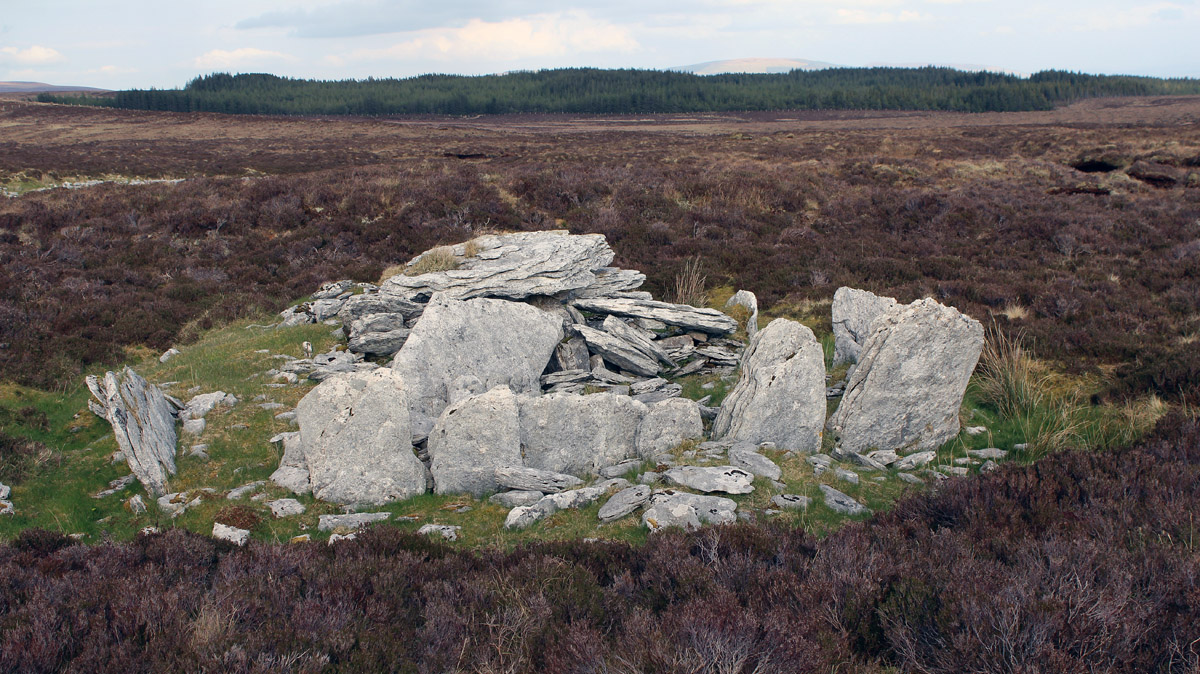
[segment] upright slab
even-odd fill
[[[465,493],[480,497],[499,488],[495,473],[496,468],[522,465],[517,397],[506,387],[497,387],[485,393],[468,397],[451,405],[442,413],[428,439],[428,448],[431,461],[430,469],[435,481],[435,492],[440,494]]]
[[[832,322],[835,345],[833,363],[835,367],[842,364],[857,362],[864,343],[871,334],[871,326],[874,320],[896,306],[897,302],[892,298],[878,296],[868,291],[846,287],[841,287],[835,292],[832,305]]]
[[[173,411],[159,388],[150,384],[127,366],[120,373],[108,372],[102,380],[90,375],[85,380],[89,389],[98,402],[88,404],[92,411],[110,423],[119,446],[133,472],[148,491],[157,496],[167,493],[167,477],[176,473],[175,457],[177,438]]]
[[[827,424],[844,451],[863,453],[877,449],[904,452],[935,449],[956,436],[959,430],[958,415],[967,384],[982,351],[984,332],[979,322],[931,299],[923,299],[908,305],[897,306],[878,319],[860,355],[857,367],[850,378],[840,405]]]
[[[554,394],[538,397],[522,397],[519,401],[521,425],[521,440],[525,463],[528,467],[582,476],[596,473],[599,469],[636,456],[638,428],[647,411],[647,406],[626,396],[608,393],[599,393],[590,395]]]

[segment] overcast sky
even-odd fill
[[[113,88],[179,87],[197,75],[213,72],[268,72],[290,76],[329,79],[408,76],[432,72],[472,74],[571,66],[661,68],[743,57],[788,57],[859,66],[877,63],[974,64],[1028,73],[1048,68],[1090,72],[1200,77],[1200,0],[1060,0],[1052,3],[1011,0],[705,0],[672,3],[649,0],[550,2],[543,0],[439,1],[387,0],[121,0],[0,0],[0,81],[22,80]]]

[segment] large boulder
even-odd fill
[[[432,423],[451,401],[449,386],[461,377],[470,376],[478,380],[482,390],[504,385],[517,394],[540,391],[539,378],[563,335],[561,321],[554,316],[527,304],[493,299],[456,300],[446,295],[434,295],[392,364],[392,369],[400,374],[408,387],[409,401],[415,424]]]
[[[729,334],[735,332],[738,326],[736,320],[719,311],[713,309],[692,307],[688,305],[673,304],[646,299],[619,297],[603,297],[599,298],[577,298],[571,303],[580,310],[613,315],[655,320],[689,330],[695,330],[711,334]]]
[[[496,468],[522,465],[517,397],[506,387],[496,387],[485,393],[468,397],[449,406],[442,413],[428,438],[428,448],[435,485],[434,489],[437,494],[465,493],[480,497],[487,493],[496,491],[499,486],[495,474]]]
[[[427,256],[453,256],[452,268],[413,276],[397,275],[384,282],[381,291],[409,297],[442,293],[448,297],[462,300],[481,297],[522,299],[540,295],[553,295],[597,285],[597,276],[593,273],[611,262],[614,255],[602,234],[572,235],[563,230],[479,236],[469,242],[428,251],[409,262],[410,269],[419,266]],[[633,279],[621,278],[618,285],[629,285]]]
[[[175,456],[177,440],[174,411],[159,388],[150,384],[130,368],[126,367],[119,373],[107,372],[102,380],[89,374],[84,381],[97,402],[89,401],[89,409],[110,423],[119,447],[132,471],[149,492],[158,497],[167,492],[167,478],[176,472]]]
[[[785,319],[776,319],[755,335],[744,355],[738,381],[725,399],[713,427],[713,437],[757,444],[773,442],[778,448],[803,452],[815,452],[820,448],[826,408],[823,350],[810,329],[799,323]]]
[[[637,436],[637,455],[645,459],[652,459],[657,455],[671,450],[686,440],[702,438],[704,429],[703,422],[698,404],[694,401],[684,398],[672,398],[648,405],[648,410],[640,425]]]
[[[413,452],[405,381],[399,373],[385,367],[369,372],[338,375],[326,380],[308,393],[297,406],[296,414],[305,461],[309,468],[313,496],[322,500],[346,504],[380,504],[425,493],[426,484],[425,468]]]
[[[833,365],[857,362],[863,345],[870,334],[871,325],[875,319],[897,306],[896,299],[878,296],[868,291],[846,287],[841,287],[835,292],[832,305],[832,323],[835,342]]]
[[[984,334],[979,322],[931,299],[923,299],[908,305],[897,306],[876,321],[848,383],[841,403],[829,420],[828,428],[837,435],[840,448],[846,452],[865,453],[870,450],[918,451],[935,449],[956,436],[959,430],[958,414],[966,387],[982,350]]]
[[[646,406],[626,396],[609,393],[585,395],[560,393],[537,397],[523,397],[519,400],[522,447],[526,466],[539,469],[583,476],[597,473],[599,469],[636,456],[636,441],[638,428],[647,411]]]

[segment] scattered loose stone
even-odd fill
[[[920,452],[906,456],[898,460],[891,466],[897,470],[902,471],[913,470],[924,466],[932,461],[936,458],[936,452],[930,451]]]
[[[999,468],[998,464],[992,460],[986,460],[980,468],[980,472],[983,473],[993,472]]]
[[[0,499],[0,515],[15,515],[15,508],[12,502],[7,500]]]
[[[806,510],[811,503],[812,499],[806,496],[791,494],[781,494],[773,497],[771,503],[782,509]]]
[[[8,499],[11,494],[11,487],[8,486],[0,482],[0,499]]]
[[[647,471],[636,477],[639,484],[652,485],[657,483],[662,480],[662,475],[655,471]]]
[[[807,457],[806,460],[809,464],[813,466],[815,476],[819,476],[829,469],[832,465],[833,461],[832,457],[825,454],[818,454]]]
[[[206,428],[206,420],[203,418],[198,418],[196,419],[189,419],[183,422],[182,429],[184,433],[194,436],[198,436],[202,434]]]
[[[238,546],[243,546],[248,542],[250,533],[248,530],[230,526],[215,522],[213,526],[213,530],[212,535],[214,539],[227,541]]]
[[[652,491],[650,487],[645,485],[638,485],[619,492],[611,497],[601,508],[598,515],[600,522],[611,522],[626,516],[648,501]]]
[[[653,533],[669,527],[678,527],[688,531],[694,531],[700,527],[700,520],[696,509],[686,502],[678,501],[670,501],[650,506],[642,515],[642,523]]]
[[[870,510],[849,496],[827,485],[819,485],[824,497],[824,501],[827,506],[833,510],[840,513],[849,515],[870,514]]]
[[[424,524],[416,533],[429,536],[439,535],[449,541],[457,541],[461,526],[431,524]]]
[[[961,466],[939,466],[937,469],[947,474],[962,477],[967,476],[969,472],[968,468]]]
[[[1017,451],[1020,452],[1028,450],[1028,444],[1026,443],[1013,444],[1013,451]]]
[[[546,495],[540,491],[516,490],[498,493],[493,495],[489,498],[489,502],[498,505],[508,508],[512,508],[531,505],[542,499]]]
[[[736,467],[745,469],[756,475],[772,480],[779,480],[782,476],[782,469],[770,459],[758,453],[753,444],[739,444],[730,450],[728,456],[730,464]]]
[[[112,495],[126,488],[138,479],[136,475],[130,474],[110,481],[107,489],[93,495],[93,498],[100,499]],[[8,497],[8,488],[0,484],[0,499]]]
[[[173,518],[177,517],[182,514],[188,509],[199,505],[202,501],[201,495],[193,495],[189,492],[179,492],[162,495],[157,500],[157,504],[160,510],[168,514]]]
[[[853,484],[859,484],[860,478],[858,474],[851,471],[840,468],[835,468],[834,473],[835,477],[840,480]]]
[[[987,428],[984,426],[970,426],[963,429],[965,433],[969,436],[977,436],[983,434],[987,432]]]
[[[338,529],[356,529],[374,523],[389,519],[392,513],[378,512],[376,513],[355,513],[339,515],[320,515],[318,525],[318,531],[332,531]]]
[[[984,448],[986,449],[968,450],[967,451],[968,456],[975,458],[993,460],[1000,460],[1006,458],[1007,452],[998,448]]]
[[[656,491],[651,495],[650,502],[651,506],[657,506],[666,504],[681,503],[687,504],[695,510],[699,521],[710,524],[729,524],[736,521],[735,511],[737,507],[736,502],[731,499],[716,496],[700,495],[668,489]]]
[[[637,468],[641,465],[641,461],[637,459],[628,459],[612,466],[608,466],[600,469],[599,473],[601,477],[608,478],[615,478],[620,477]]]
[[[287,498],[265,502],[275,518],[280,518],[301,515],[306,511],[306,507],[296,499]]]
[[[331,546],[342,541],[346,541],[353,540],[357,537],[357,533],[341,534],[333,533],[328,540],[328,545]]]
[[[663,477],[670,483],[704,492],[721,492],[733,494],[744,494],[752,492],[754,488],[751,483],[753,478],[753,474],[743,469],[732,466],[706,467],[693,466],[679,466],[666,472]]]
[[[180,354],[180,351],[172,347],[160,355],[159,359],[160,363],[165,363],[174,357]]]
[[[285,405],[275,402],[269,402],[265,403],[261,403],[257,406],[264,410],[270,411],[279,409],[283,409]]]
[[[308,465],[304,457],[299,432],[289,432],[276,435],[271,439],[271,443],[280,443],[283,447],[283,453],[279,468],[270,476],[270,480],[277,485],[298,494],[308,493],[311,491]]]
[[[229,492],[226,497],[229,500],[237,500],[245,497],[261,488],[266,483],[263,481],[255,481],[234,489]]]
[[[900,456],[893,450],[877,450],[866,455],[866,457],[874,461],[883,466],[890,466],[899,460]]]
[[[915,475],[908,473],[898,473],[897,477],[902,481],[913,484],[924,484],[924,481]]]

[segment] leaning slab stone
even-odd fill
[[[729,334],[735,332],[738,326],[736,320],[714,309],[699,308],[650,300],[626,298],[577,298],[571,302],[577,308],[584,311],[630,317],[656,320],[666,324],[711,334]]]
[[[486,297],[521,299],[541,295],[549,296],[590,287],[598,281],[594,271],[606,267],[615,256],[602,234],[572,235],[563,230],[480,236],[469,242],[427,251],[408,263],[411,268],[427,256],[453,254],[456,268],[413,276],[397,275],[384,282],[381,291],[410,297],[440,293],[455,299]]]
[[[594,270],[595,280],[587,287],[574,292],[574,296],[587,298],[612,296],[621,293],[635,290],[643,284],[646,278],[644,274],[635,270],[629,270],[612,267],[605,267]]]
[[[647,412],[646,406],[625,396],[607,393],[589,395],[553,394],[537,397],[522,396],[519,400],[522,450],[527,467],[582,476],[597,473],[599,469],[636,456],[636,442],[639,425]]]
[[[782,472],[781,468],[770,459],[756,451],[756,446],[748,443],[740,443],[730,450],[728,455],[730,464],[736,467],[744,469],[756,475],[773,480],[781,480]]]
[[[598,514],[599,520],[603,522],[611,522],[628,515],[648,501],[652,492],[651,487],[644,485],[630,487],[615,494],[602,506]]]
[[[655,377],[662,368],[656,359],[639,350],[637,346],[613,334],[591,328],[585,325],[576,325],[571,328],[585,341],[590,352],[600,356],[606,361],[623,370],[640,376]]]
[[[238,546],[243,546],[248,542],[250,533],[248,530],[222,524],[218,522],[214,522],[212,535],[214,539],[227,541]]]
[[[511,489],[547,493],[555,493],[579,486],[583,482],[576,476],[546,470],[510,465],[494,468],[494,474],[497,484]]]
[[[467,397],[447,407],[440,416],[428,438],[428,450],[431,461],[430,469],[434,479],[434,492],[440,494],[464,493],[478,497],[497,490],[496,469],[508,466],[521,466],[523,461],[521,454],[519,416],[516,396],[507,387],[498,386],[485,393]]]
[[[704,429],[699,407],[694,401],[682,398],[672,398],[648,405],[648,410],[639,427],[637,435],[637,455],[645,459],[650,459],[661,453],[669,451],[685,441],[702,437]]]
[[[380,504],[425,493],[426,484],[425,468],[412,451],[406,381],[395,371],[384,368],[369,372],[340,375],[321,383],[302,399],[296,409],[302,446],[309,471],[313,495],[318,499],[347,504]]]
[[[747,337],[752,339],[758,331],[758,307],[756,295],[748,290],[739,290],[725,303],[725,308],[728,309],[734,306],[743,306],[750,314],[747,321],[746,328]]]
[[[491,299],[457,300],[437,294],[430,301],[422,317],[393,361],[392,368],[402,376],[409,389],[410,406],[414,415],[436,420],[450,401],[449,384],[466,375],[477,378],[484,391],[503,384],[516,393],[540,392],[539,378],[563,336],[561,322],[555,317],[527,304]]]
[[[872,449],[917,450],[934,449],[955,437],[959,430],[958,415],[967,384],[983,347],[983,329],[979,322],[931,299],[923,299],[906,306],[897,306],[877,319],[847,385],[842,401],[826,426],[838,436],[840,447],[846,451],[864,453]]]
[[[863,346],[871,333],[871,325],[875,319],[897,306],[897,301],[891,298],[878,296],[868,291],[845,287],[841,287],[835,292],[832,307],[832,321],[835,346],[833,365],[837,366],[849,362],[857,362]]]
[[[753,474],[743,469],[732,466],[704,467],[698,466],[680,466],[669,470],[664,474],[664,478],[670,483],[704,492],[721,492],[733,494],[745,494],[753,491],[752,481]]]
[[[799,323],[785,319],[776,319],[754,337],[744,355],[738,381],[725,399],[713,425],[713,436],[741,442],[774,442],[779,448],[807,453],[819,451],[826,411],[823,350],[810,329]]]
[[[606,316],[602,324],[602,330],[630,344],[644,355],[659,362],[669,368],[678,367],[663,348],[655,344],[653,333],[630,326],[620,319],[613,316]]]
[[[357,529],[364,526],[389,519],[392,513],[379,512],[377,513],[355,513],[340,515],[320,515],[318,523],[318,531],[331,531],[339,529]]]
[[[270,480],[277,485],[298,494],[311,493],[308,464],[305,459],[299,432],[287,432],[275,436],[271,441],[282,444],[283,452],[279,468],[270,476]]]
[[[110,423],[120,449],[132,471],[149,492],[157,496],[166,493],[168,476],[176,472],[175,456],[177,439],[173,410],[160,389],[149,384],[127,366],[119,373],[107,372],[102,380],[90,375],[85,379],[87,386],[98,402],[89,402],[89,409]]]
[[[591,369],[589,361],[590,355],[586,341],[581,337],[573,337],[556,346],[554,356],[557,369],[561,371],[576,370],[582,370],[587,371]]]
[[[870,514],[870,510],[849,496],[827,485],[819,485],[824,497],[824,501],[827,506],[833,510],[840,513],[849,515]]]

